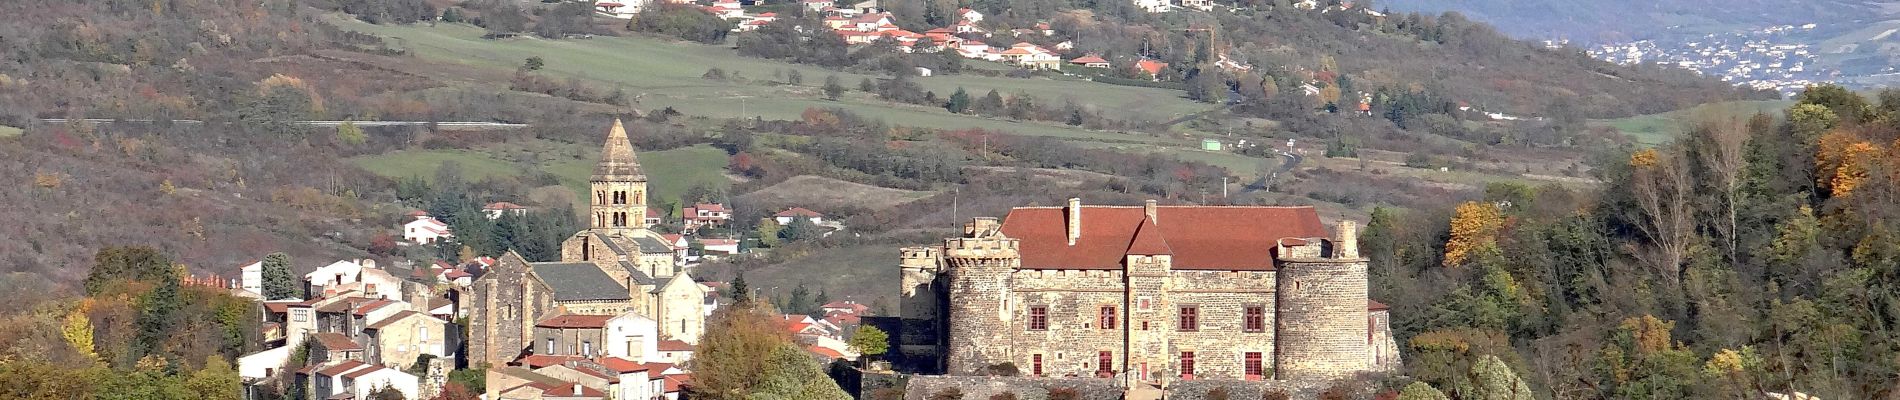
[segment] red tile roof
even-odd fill
[[[542,397],[590,397],[603,398],[607,395],[599,390],[571,383],[560,385],[556,385],[541,383],[531,385],[543,390]],[[576,387],[580,389],[580,393],[575,391]]]
[[[348,372],[356,368],[365,366],[367,364],[353,360],[344,360],[332,366],[320,369],[315,372],[317,375],[334,376]]]
[[[1136,68],[1152,75],[1157,75],[1165,68],[1169,65],[1167,63],[1148,59],[1144,59],[1136,62]]]
[[[1108,61],[1096,55],[1091,54],[1071,60],[1070,63],[1081,64],[1095,64],[1108,63]]]
[[[695,346],[680,340],[662,340],[657,345],[657,349],[660,351],[686,351],[690,352],[695,350]]]
[[[556,328],[603,328],[606,322],[614,317],[610,315],[584,315],[564,314],[550,317],[539,321],[536,325],[537,327]]]
[[[780,217],[820,217],[823,215],[812,210],[811,210],[800,207],[795,207],[776,213],[775,216]]]
[[[315,339],[328,351],[355,351],[362,350],[362,347],[342,334],[333,332],[315,333]]]
[[[354,379],[387,368],[377,365],[371,365],[368,367],[357,370],[346,374],[342,377]]]
[[[394,304],[395,301],[384,299],[379,299],[367,302],[356,307],[353,311],[353,315],[365,315],[369,312]]]
[[[595,362],[621,373],[627,373],[647,371],[649,366],[630,360],[614,357],[603,357],[596,360]]]
[[[808,346],[806,351],[825,357],[832,359],[837,359],[844,358],[844,354],[835,350],[813,345],[815,346]]]
[[[587,360],[584,357],[576,356],[548,355],[532,354],[515,360],[515,363],[531,368],[531,369],[563,364],[569,361]]]
[[[1368,311],[1383,311],[1391,309],[1389,306],[1381,302],[1374,300],[1368,299],[1369,307]]]
[[[1026,207],[1013,209],[1002,224],[1002,234],[1019,240],[1023,269],[1120,269],[1125,255],[1161,250],[1155,246],[1163,246],[1172,257],[1172,268],[1210,270],[1273,270],[1273,251],[1279,239],[1327,237],[1328,233],[1313,207],[1242,207],[1158,206],[1153,238],[1136,243],[1137,234],[1146,220],[1143,207],[1083,206],[1080,215],[1080,237],[1073,246],[1067,243],[1067,210],[1062,207]]]
[[[692,374],[675,374],[664,376],[664,392],[669,393],[679,392],[691,384],[692,378]]]
[[[649,379],[654,379],[662,377],[666,370],[673,368],[675,365],[668,363],[659,363],[648,363],[644,364],[649,367],[648,372]]]

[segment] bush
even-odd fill
[[[1187,91],[1186,85],[1178,82],[1168,82],[1120,78],[1108,76],[1096,76],[1091,80],[1101,83],[1126,86],[1144,87],[1168,89]]]
[[[1262,393],[1262,400],[1290,400],[1291,396],[1286,391],[1278,389],[1268,389]]]
[[[1004,392],[995,394],[989,397],[990,400],[1018,400],[1018,396],[1012,392]]]
[[[642,11],[629,22],[629,30],[671,36],[690,41],[713,44],[723,43],[733,23],[700,9],[696,6],[677,4],[663,4],[648,7]]]
[[[1227,388],[1223,386],[1219,386],[1211,389],[1206,392],[1205,397],[1206,400],[1229,400],[1230,394]]]

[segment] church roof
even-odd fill
[[[601,156],[592,176],[592,180],[622,180],[645,181],[646,177],[641,170],[635,153],[621,121],[616,119],[610,129],[602,150]]]
[[[530,263],[532,272],[553,290],[553,296],[556,301],[614,300],[627,300],[631,298],[626,288],[591,263],[583,262],[572,263],[552,262]]]
[[[650,237],[643,236],[633,238],[634,243],[638,245],[640,252],[644,254],[670,254],[673,250],[671,246],[663,241]]]
[[[641,285],[656,285],[659,281],[637,268],[637,266],[628,261],[619,261],[619,265],[624,269],[629,272],[631,280],[635,283]]]
[[[1159,206],[1154,220],[1149,224],[1143,207],[1083,206],[1080,215],[1080,236],[1073,246],[1067,242],[1067,211],[1065,207],[1024,207],[1012,209],[1001,227],[1003,235],[1020,240],[1021,267],[1032,269],[1120,269],[1127,254],[1170,254],[1172,269],[1205,270],[1272,270],[1278,240],[1284,238],[1321,238],[1330,236],[1313,207]],[[1141,238],[1144,226],[1153,227],[1154,238]]]
[[[626,249],[620,246],[618,242],[608,235],[600,232],[595,232],[594,234],[597,239],[609,248],[615,255],[627,255],[629,254]]]

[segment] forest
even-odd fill
[[[1458,398],[1470,398],[1473,375],[1464,373],[1476,360],[1497,355],[1537,388],[1536,398],[1754,398],[1763,393],[1804,393],[1825,398],[1885,398],[1898,393],[1894,322],[1899,312],[1900,246],[1893,230],[1895,208],[1900,92],[1882,92],[1875,101],[1835,86],[1811,87],[1785,115],[1699,121],[1689,135],[1665,146],[1603,155],[1594,172],[1605,183],[1598,191],[1502,184],[1487,186],[1481,197],[1452,207],[1376,210],[1362,240],[1373,262],[1373,295],[1393,305],[1395,335],[1408,342],[1407,373]]]

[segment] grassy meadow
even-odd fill
[[[1606,126],[1631,136],[1643,145],[1656,145],[1668,142],[1684,133],[1694,120],[1710,118],[1747,118],[1758,112],[1765,112],[1778,115],[1780,111],[1792,105],[1792,101],[1780,100],[1759,100],[1755,101],[1735,101],[1704,104],[1681,110],[1616,119],[1594,120],[1589,123],[1593,126]]]
[[[512,177],[538,171],[555,175],[562,184],[575,190],[578,198],[586,198],[588,182],[599,150],[588,146],[544,142],[534,151],[573,155],[544,160],[523,160],[507,154],[515,149],[492,147],[469,150],[405,150],[375,155],[354,157],[349,161],[375,174],[393,178],[416,176],[430,179],[442,163],[452,161],[458,162],[466,178],[476,180],[491,177]],[[650,181],[651,198],[657,201],[678,198],[689,189],[703,185],[725,189],[733,182],[722,174],[728,159],[724,151],[707,145],[700,145],[660,151],[640,152],[638,156]]]

